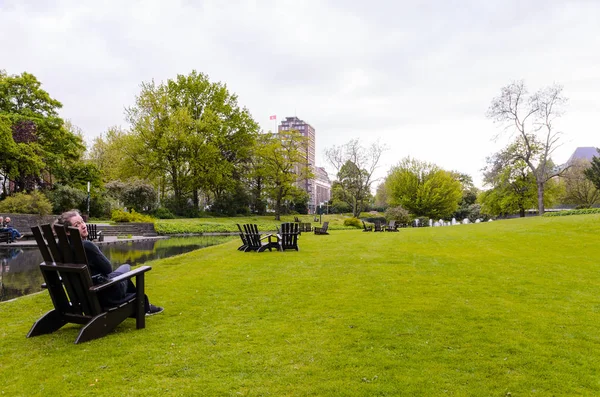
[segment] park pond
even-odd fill
[[[184,237],[173,237],[165,239],[157,239],[121,242],[99,245],[102,251],[112,263],[114,268],[122,264],[140,265],[152,260],[164,258],[223,243],[231,240],[234,236],[188,236]],[[41,285],[44,281],[38,266],[43,260],[41,254],[37,248],[31,247],[0,247],[0,302],[41,291]]]

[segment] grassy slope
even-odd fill
[[[72,344],[79,327],[70,324],[54,334],[28,339],[24,336],[35,319],[52,306],[45,292],[0,305],[0,392],[6,395],[211,395],[502,395],[600,395],[599,327],[600,321],[600,214],[554,218],[533,218],[440,228],[404,229],[397,233],[363,233],[359,231],[334,231],[330,236],[301,235],[299,252],[243,253],[235,250],[238,241],[153,263],[146,285],[151,299],[167,308],[163,314],[148,319],[146,330],[135,330],[134,320],[128,320],[107,338],[80,345]]]

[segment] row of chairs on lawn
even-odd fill
[[[377,232],[382,232],[386,231],[391,232],[397,232],[399,227],[405,227],[407,226],[401,224],[397,224],[395,220],[391,220],[387,225],[383,223],[377,222],[376,222],[372,225],[367,226],[364,221],[362,221],[363,225],[363,232],[368,232],[372,231]]]
[[[313,230],[312,225],[310,222],[301,222],[299,218],[296,215],[294,218],[294,222],[298,224],[300,233],[305,232],[310,232]]]

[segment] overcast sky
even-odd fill
[[[276,128],[268,116],[276,114],[278,119],[296,115],[316,128],[317,165],[326,166],[324,150],[357,137],[365,146],[378,139],[388,147],[376,176],[384,177],[389,169],[407,155],[434,163],[445,169],[469,173],[479,186],[486,157],[507,143],[491,141],[500,128],[484,116],[490,103],[504,85],[523,79],[531,91],[556,83],[562,84],[569,103],[558,125],[565,134],[553,160],[562,164],[578,146],[600,146],[600,0],[411,0],[384,1],[334,0],[178,0],[162,1],[102,0],[0,0],[0,67],[10,74],[33,73],[52,97],[64,103],[60,114],[84,131],[88,143],[114,125],[125,127],[124,108],[133,104],[142,82],[153,80],[160,82],[196,70],[228,86],[265,130]]]

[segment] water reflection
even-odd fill
[[[165,258],[206,247],[223,243],[232,239],[232,236],[194,236],[192,237],[173,237],[168,239],[150,240],[99,245],[102,251],[112,263],[114,268],[125,263],[133,265],[141,264],[151,260]],[[39,249],[35,248],[0,247],[0,302],[40,291],[43,278],[37,266],[43,261]]]

